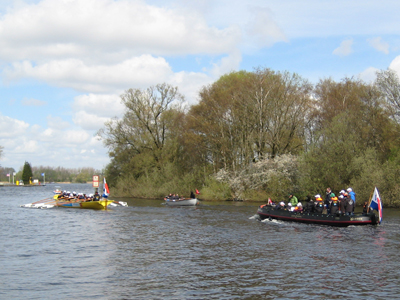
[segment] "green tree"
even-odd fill
[[[235,171],[258,160],[288,153],[297,153],[303,150],[305,134],[304,125],[308,119],[312,108],[310,95],[312,86],[305,80],[298,75],[287,72],[275,72],[269,69],[259,69],[254,72],[234,72],[223,76],[215,83],[203,89],[200,93],[200,103],[191,108],[189,116],[192,120],[192,130],[200,136],[201,144],[207,152],[205,156],[213,165],[215,173],[221,168]]]
[[[109,180],[110,186],[116,186],[118,181],[134,181],[138,182],[140,178],[155,185],[159,184],[159,172],[163,172],[164,167],[176,156],[176,129],[182,116],[180,107],[184,97],[178,91],[178,89],[167,84],[160,84],[144,90],[136,89],[131,89],[125,92],[121,97],[122,102],[125,106],[126,110],[122,119],[114,119],[106,123],[104,128],[99,131],[99,135],[103,138],[104,144],[110,149],[109,154],[112,160],[106,171]]]
[[[24,183],[25,184],[29,184],[32,179],[33,175],[32,170],[30,163],[25,161],[22,174],[22,179]]]

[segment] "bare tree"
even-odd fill
[[[304,145],[304,125],[307,115],[311,108],[310,103],[311,84],[296,74],[275,72],[268,69],[258,69],[255,73],[252,87],[249,91],[249,99],[252,103],[253,111],[251,118],[255,121],[254,126],[254,137],[255,151],[259,159],[263,158],[267,155],[273,158],[277,155],[294,152],[297,152]]]
[[[381,92],[384,98],[385,102],[385,106],[393,119],[398,123],[400,123],[400,83],[399,78],[396,72],[392,69],[388,69],[384,71],[377,71],[377,78],[375,83]]]
[[[126,112],[121,120],[114,119],[106,123],[104,128],[98,132],[104,140],[105,145],[109,147],[114,153],[119,152],[127,152],[131,156],[146,152],[150,153],[158,164],[162,159],[162,152],[167,140],[168,136],[172,129],[172,121],[175,110],[183,100],[183,96],[179,93],[177,88],[164,83],[153,86],[145,90],[135,89],[129,89],[121,96],[122,102],[126,107]]]

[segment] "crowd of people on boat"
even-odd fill
[[[165,195],[164,200],[172,200],[176,201],[177,200],[181,200],[185,199],[184,197],[180,197],[179,194],[170,194],[166,196]]]
[[[183,200],[187,198],[184,197],[180,197],[179,194],[170,194],[166,196],[165,195],[164,200],[175,200],[173,201],[179,200]],[[192,190],[190,193],[190,197],[191,199],[195,199],[196,197],[195,193]],[[196,192],[197,193],[199,193],[197,189]]]
[[[57,194],[57,198],[58,200],[71,201],[77,201],[75,200],[84,201],[99,201],[101,198],[100,194],[97,191],[93,194],[77,193],[74,190],[73,192],[67,191],[63,191]],[[103,197],[105,196],[104,194]]]
[[[356,202],[356,194],[350,187],[345,190],[341,190],[337,196],[332,192],[331,188],[326,188],[326,194],[324,198],[319,194],[313,196],[307,196],[304,206],[295,195],[289,193],[289,199],[287,204],[283,201],[276,203],[269,199],[267,205],[271,205],[277,210],[286,210],[294,212],[295,211],[306,213],[325,213],[329,215],[353,215]],[[364,202],[363,209],[363,215],[369,212],[368,202]]]

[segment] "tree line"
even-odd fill
[[[44,179],[47,183],[50,182],[63,182],[84,183],[92,181],[93,175],[98,175],[102,172],[93,168],[88,167],[84,168],[65,168],[61,167],[39,166],[31,166],[30,162],[25,162],[23,166],[17,173],[14,168],[0,167],[0,181],[6,182],[10,181],[12,183],[13,173],[15,173],[14,182],[23,180],[22,181],[26,184],[36,179],[43,183]],[[6,175],[10,173],[10,178]],[[44,173],[44,176],[41,175]]]
[[[379,71],[374,82],[368,83],[353,77],[336,81],[330,78],[321,79],[315,85],[296,73],[274,71],[267,68],[258,68],[251,72],[241,71],[228,73],[199,91],[197,105],[187,106],[177,88],[164,83],[144,89],[128,89],[120,98],[126,109],[123,117],[110,120],[99,132],[108,150],[111,161],[106,168],[106,175],[114,193],[123,196],[148,197],[161,197],[170,193],[188,195],[191,190],[199,189],[203,199],[225,200],[230,199],[264,201],[269,198],[276,200],[286,199],[289,193],[294,193],[300,198],[323,192],[328,187],[337,192],[350,186],[357,194],[358,203],[368,200],[374,186],[379,187],[385,206],[398,206],[400,202],[397,196],[400,186],[400,138],[400,84],[398,76],[391,69]]]

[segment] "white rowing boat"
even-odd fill
[[[165,204],[171,206],[195,206],[199,204],[199,200],[197,198],[179,199],[173,199],[165,198]]]

